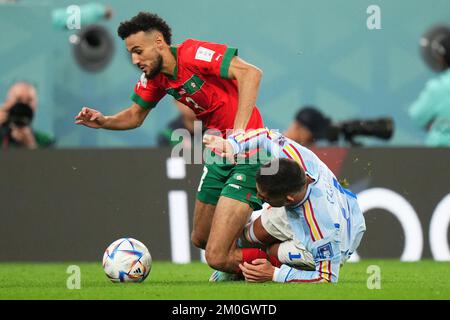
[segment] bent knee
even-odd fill
[[[213,250],[211,250],[207,248],[205,253],[205,257],[206,261],[210,267],[217,270],[224,271],[227,269],[227,256],[218,254],[218,253]]]
[[[205,249],[206,248],[207,240],[202,237],[200,237],[197,233],[193,232],[192,232],[191,237],[191,241],[194,246],[201,249]]]

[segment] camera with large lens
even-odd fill
[[[18,127],[21,127],[30,126],[32,122],[34,114],[33,109],[27,104],[19,102],[15,104],[9,109],[7,121],[6,123],[9,125],[13,124]]]
[[[75,59],[80,67],[85,70],[91,72],[99,72],[108,66],[114,55],[114,41],[107,28],[100,25],[89,25],[82,28],[77,36],[75,36],[73,44],[73,52]]]
[[[345,141],[349,143],[353,146],[361,146],[362,144],[353,140],[358,136],[374,137],[385,140],[389,140],[392,136],[394,129],[394,123],[392,118],[387,117],[378,119],[366,120],[357,119],[353,120],[349,120],[336,124],[329,125],[327,140],[331,142],[337,142],[342,135]]]

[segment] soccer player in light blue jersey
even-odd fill
[[[244,134],[232,135],[225,140],[220,137],[205,135],[204,140],[205,145],[225,157],[232,158],[242,151],[257,148],[266,149],[275,159],[262,166],[258,171],[256,180],[258,196],[273,207],[284,207],[284,211],[264,210],[259,221],[259,230],[254,223],[247,228],[250,240],[261,243],[261,230],[266,231],[275,238],[293,241],[302,245],[312,256],[315,266],[314,270],[302,270],[291,266],[296,264],[285,261],[298,258],[298,250],[293,254],[289,253],[289,247],[285,247],[283,255],[286,259],[279,259],[283,264],[278,268],[265,259],[258,259],[250,263],[244,262],[240,267],[247,281],[256,282],[272,281],[281,282],[303,282],[314,283],[338,281],[340,267],[356,250],[366,229],[364,217],[358,205],[356,196],[341,186],[332,172],[313,152],[278,133],[267,129],[258,129]]]

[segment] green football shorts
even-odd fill
[[[197,192],[197,199],[202,202],[208,204],[216,205],[220,196],[224,196],[230,198],[246,203],[254,210],[258,210],[262,208],[262,201],[256,195],[256,174],[261,164],[260,162],[253,164],[219,164],[207,162],[204,166],[202,175]]]

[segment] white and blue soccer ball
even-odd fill
[[[152,263],[152,259],[148,249],[142,242],[132,238],[122,238],[113,242],[106,250],[103,256],[103,268],[108,278],[113,282],[141,282],[145,280],[150,272]]]

